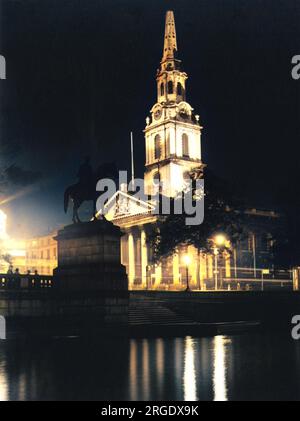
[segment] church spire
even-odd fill
[[[165,24],[164,45],[163,54],[161,62],[161,66],[160,70],[179,70],[180,64],[180,60],[176,59],[177,49],[177,43],[175,23],[174,15],[173,11],[167,11],[166,14]]]
[[[175,24],[174,15],[173,11],[167,11],[166,14],[165,26],[164,45],[163,53],[162,62],[164,62],[168,60],[172,60],[171,61],[175,59],[175,55],[177,51],[177,46],[176,31]]]
[[[167,11],[165,21],[164,46],[162,59],[160,63],[160,67],[157,72],[156,81],[157,79],[158,98],[157,102],[162,103],[171,103],[185,101],[185,81],[187,77],[186,73],[181,71],[180,68],[181,61],[177,59],[177,42],[175,24],[174,15],[173,11]]]
[[[186,86],[187,74],[180,67],[181,62],[177,58],[177,44],[175,24],[173,11],[167,11],[165,18],[164,47],[159,69],[156,74],[157,90],[157,101],[151,109],[151,117],[147,117],[145,130],[146,146],[145,194],[152,194],[157,191],[157,179],[161,181],[164,195],[174,197],[183,189],[187,174],[194,168],[199,167],[201,163],[201,152],[200,141],[201,129],[198,116],[194,115],[193,109],[186,101]]]

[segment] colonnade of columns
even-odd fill
[[[121,262],[127,266],[128,282],[129,280],[129,287],[133,286],[135,282],[136,276],[136,248],[135,239],[133,233],[129,231],[128,236],[127,245],[126,242],[126,237],[123,243],[123,247],[128,247],[127,257],[128,255],[128,261],[124,258],[125,262]],[[140,249],[139,253],[140,257],[141,280],[140,284],[141,288],[147,288],[147,277],[148,257],[148,253],[146,241],[146,234],[144,229],[139,230],[140,240],[137,244],[140,244]],[[126,252],[121,254],[126,257]]]
[[[122,263],[126,266],[129,284],[129,289],[158,289],[161,287],[167,287],[173,289],[183,289],[188,281],[196,289],[205,289],[205,279],[212,279],[214,276],[214,261],[212,256],[208,255],[198,254],[195,248],[191,246],[183,248],[172,256],[161,263],[153,264],[150,251],[146,241],[146,228],[143,226],[137,226],[129,229],[122,239]],[[230,256],[224,258],[224,275],[229,276],[231,271]],[[187,272],[183,258],[187,254],[191,257],[189,266]]]

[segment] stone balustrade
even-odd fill
[[[26,290],[39,289],[37,290],[53,288],[55,285],[55,281],[53,276],[49,275],[43,275],[13,274],[0,274],[0,290]]]

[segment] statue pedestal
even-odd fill
[[[57,281],[59,289],[77,291],[128,291],[127,278],[125,268],[120,261],[120,240],[121,234],[120,229],[104,219],[98,221],[74,224],[65,227],[59,231],[56,239],[58,243],[58,268],[53,272]]]
[[[70,320],[78,325],[83,322],[86,331],[93,326],[99,328],[114,324],[121,325],[128,325],[128,283],[125,268],[120,261],[120,243],[121,231],[110,222],[103,220],[90,222],[74,224],[65,227],[59,231],[56,239],[58,243],[58,266],[54,271],[55,290],[59,298],[59,305],[56,311],[64,320]]]

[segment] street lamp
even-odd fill
[[[227,240],[225,236],[222,234],[218,234],[213,237],[214,246],[214,255],[215,269],[214,274],[215,272],[215,290],[219,289],[218,288],[218,258],[219,248],[223,247],[225,244]]]
[[[184,262],[186,266],[186,291],[190,291],[189,280],[189,266],[191,262],[191,259],[189,255],[187,253],[184,257]]]
[[[223,234],[216,234],[214,238],[214,242],[216,246],[221,247],[225,245],[227,239],[226,238]]]

